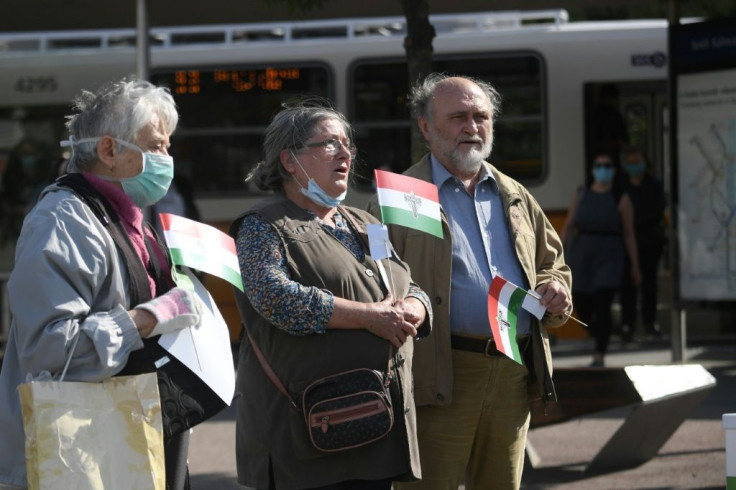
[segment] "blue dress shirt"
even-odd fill
[[[529,285],[515,251],[509,232],[497,183],[488,166],[482,165],[480,179],[475,187],[474,196],[469,194],[460,180],[453,176],[432,154],[431,159],[433,183],[438,186],[440,203],[447,217],[452,237],[452,268],[450,308],[451,332],[479,336],[489,336],[491,332],[487,306],[487,296],[491,281],[496,274],[521,287],[528,289]],[[517,323],[517,335],[528,335],[530,331],[530,315],[526,310],[520,309]]]

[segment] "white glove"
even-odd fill
[[[202,307],[200,299],[194,293],[179,287],[175,287],[164,294],[147,302],[137,306],[134,308],[146,310],[156,317],[157,323],[147,338],[182,329],[199,323],[201,315]]]

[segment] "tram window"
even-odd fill
[[[348,94],[352,101],[352,123],[357,124],[371,121],[408,120],[410,116],[406,103],[408,80],[408,75],[405,63],[398,62],[390,63],[372,63],[361,63],[353,70],[353,92]]]
[[[377,168],[400,173],[403,169],[398,167],[397,163],[402,161],[403,155],[410,155],[410,141],[409,136],[408,122],[393,128],[377,128],[365,127],[356,132],[355,142],[358,149],[353,173],[355,186],[366,186],[372,184],[373,170]]]
[[[434,70],[439,72],[463,74],[491,82],[502,96],[501,112],[495,123],[494,148],[490,160],[501,170],[526,183],[538,181],[544,176],[546,148],[544,85],[544,66],[540,57],[533,53],[501,53],[497,54],[467,54],[435,57]],[[405,61],[401,59],[362,59],[354,64],[350,75],[352,84],[348,93],[350,118],[356,129],[359,155],[364,164],[358,171],[358,183],[369,182],[373,168],[388,164],[393,171],[401,172],[410,165],[410,115],[407,107],[408,75]]]
[[[250,188],[243,181],[260,157],[263,131],[283,103],[300,96],[311,95],[333,98],[332,75],[326,66],[300,63],[291,65],[253,66],[232,66],[177,69],[157,72],[151,77],[154,83],[169,87],[174,95],[180,114],[179,125],[172,138],[172,151],[178,164],[183,162],[198,197],[217,196],[230,192],[234,194]],[[177,145],[186,146],[182,156],[176,157]]]
[[[262,137],[261,133],[255,134],[210,134],[194,132],[190,133],[186,132],[181,133],[177,130],[172,137],[170,152],[175,161],[175,170],[180,178],[188,179],[199,197],[222,196],[223,191],[256,191],[251,185],[245,182],[246,177],[261,157]]]

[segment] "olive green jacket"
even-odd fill
[[[450,296],[452,253],[452,240],[444,209],[442,215],[443,239],[417,230],[395,225],[389,225],[390,239],[396,251],[410,266],[412,278],[429,296],[433,304],[434,322],[432,335],[415,343],[414,364],[413,363],[415,405],[448,405],[452,402],[453,377],[450,335]],[[556,232],[531,194],[519,183],[487,164],[498,184],[510,234],[518,257],[530,285],[535,288],[542,284],[555,280],[564,286],[571,296],[571,271],[564,261],[562,244]],[[532,317],[532,340],[525,357],[529,373],[530,400],[541,399],[545,402],[557,400],[552,379],[552,362],[547,330],[565,324],[572,310],[571,306],[565,314],[551,315],[546,313],[541,322]],[[428,153],[418,162],[403,174],[432,183],[430,158]],[[376,198],[368,204],[368,211],[377,216],[381,216]]]

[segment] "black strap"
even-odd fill
[[[248,331],[247,333],[249,340],[258,360],[267,376],[276,387],[289,401],[292,406],[298,409],[298,406],[286,389],[268,362],[257,344]]]
[[[253,348],[254,352],[266,375],[275,386],[289,401],[292,406],[298,410],[299,410],[299,406],[297,404],[288,392],[269,363],[265,356],[249,332],[246,330],[250,343]],[[384,387],[387,388],[391,381],[390,370],[391,360],[393,356],[393,346],[389,341],[389,349],[386,370],[384,374]]]
[[[70,189],[88,205],[100,221],[107,229],[116,245],[117,249],[122,255],[130,277],[130,288],[131,306],[148,301],[152,298],[146,270],[135,249],[116,212],[107,199],[101,194],[79,173],[70,173],[57,179],[55,183]]]
[[[155,229],[147,224],[144,224],[144,230],[147,228],[153,237],[152,239],[144,233],[144,239],[150,258],[148,269],[152,277],[155,279],[157,295],[161,295],[169,290],[174,286],[173,281],[166,272],[171,270],[172,265],[168,258],[168,254],[166,254],[166,247],[162,242]],[[166,264],[160,264],[158,252],[161,251],[166,258]]]

